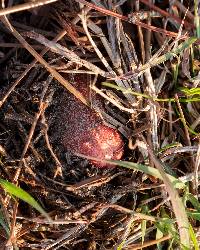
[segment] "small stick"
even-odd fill
[[[9,14],[19,12],[21,11],[30,9],[45,5],[51,3],[58,1],[59,0],[39,0],[37,1],[33,1],[26,3],[9,7],[2,9],[0,9],[0,16],[8,15]]]
[[[43,122],[45,126],[44,133],[44,135],[47,147],[49,150],[51,154],[51,155],[55,161],[57,165],[57,168],[54,174],[54,178],[58,175],[62,176],[62,165],[59,160],[55,153],[54,152],[50,143],[48,135],[48,125],[46,121],[44,113],[43,112],[41,116],[43,121]]]

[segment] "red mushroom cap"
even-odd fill
[[[102,119],[95,111],[81,103],[80,101],[70,94],[67,94],[67,98],[62,98],[65,100],[62,101],[63,111],[61,116],[64,127],[62,135],[62,143],[66,149],[73,153],[84,154],[84,155],[101,159],[107,159],[118,160],[122,158],[124,144],[122,139],[119,133],[116,129],[109,127],[104,124]],[[75,78],[74,85],[86,98],[88,98],[87,94],[89,93],[89,86],[87,86],[86,79],[79,76]],[[108,167],[111,166],[100,161],[89,161],[98,167]],[[98,95],[92,100],[97,103],[103,107],[103,103],[101,98]]]

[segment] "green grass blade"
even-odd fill
[[[200,88],[196,87],[198,88],[189,88],[191,89],[188,88],[182,87],[178,88],[188,96],[196,95],[200,95]]]
[[[140,171],[146,173],[146,174],[154,176],[156,178],[163,180],[161,175],[159,171],[156,169],[142,164],[132,163],[134,162],[120,161],[114,161],[110,160],[110,163],[114,163],[119,166],[123,167]],[[185,187],[185,184],[181,181],[171,175],[167,174],[167,175],[175,188],[177,188],[181,189]]]
[[[132,94],[132,95],[141,97],[152,100],[152,101],[163,102],[174,102],[176,101],[175,98],[155,98],[153,97],[142,93],[136,92],[129,88],[127,89],[123,87],[118,86],[109,82],[101,82],[102,86],[104,86],[112,88],[120,91],[124,93],[125,94]],[[196,96],[198,97],[194,96],[196,97],[188,98],[179,98],[179,101],[185,103],[193,102],[197,102],[200,101],[200,97]]]
[[[147,174],[155,177],[156,178],[163,180],[163,179],[159,171],[155,168],[141,164],[125,161],[109,160],[101,160],[97,158],[93,157],[89,157],[82,154],[75,154],[78,156],[88,159],[96,161],[101,161],[109,164],[116,165],[126,168],[134,170],[137,170]],[[173,176],[169,174],[166,174],[172,183],[175,189],[176,188],[181,189],[185,188],[185,184],[181,181]]]
[[[193,219],[196,220],[200,221],[200,212],[193,212],[187,211],[188,216]]]
[[[147,225],[147,221],[146,220],[142,220],[141,225],[142,239],[142,243],[143,245],[146,233]]]
[[[160,229],[158,228],[157,227],[156,234],[156,240],[157,240],[163,237],[164,235]],[[162,250],[162,247],[160,243],[157,243],[157,246],[158,250]]]
[[[11,195],[20,199],[27,203],[37,210],[44,216],[49,220],[51,220],[47,213],[44,210],[32,196],[22,189],[11,183],[5,180],[1,179],[0,180],[0,184],[5,191]]]
[[[187,200],[191,202],[191,203],[195,209],[196,210],[200,213],[200,203],[195,197],[195,196],[190,193],[187,193],[186,198]]]
[[[189,228],[190,237],[193,243],[194,247],[195,250],[199,250],[198,244],[198,240],[197,239],[194,231],[190,223]]]

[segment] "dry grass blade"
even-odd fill
[[[104,76],[105,77],[113,77],[113,74],[110,74],[100,69],[100,68],[89,62],[80,58],[77,54],[70,50],[65,47],[64,47],[57,43],[50,41],[43,36],[39,34],[37,34],[33,32],[28,32],[30,33],[26,33],[27,36],[36,40],[42,44],[48,47],[53,51],[67,58],[78,65],[83,66],[94,72],[95,74]]]
[[[120,78],[125,79],[127,79],[131,77],[135,77],[142,74],[147,70],[164,62],[178,55],[187,48],[188,48],[197,41],[197,39],[196,37],[193,37],[189,38],[178,46],[178,47],[171,51],[159,57],[155,58],[152,61],[152,57],[150,61],[141,66],[140,66],[132,72],[129,72],[122,76],[120,76]]]
[[[41,63],[57,81],[61,83],[64,87],[74,95],[82,102],[86,105],[88,105],[88,102],[76,88],[75,88],[65,79],[55,70],[34,50],[26,41],[14,28],[11,24],[9,24],[6,20],[2,18],[1,20],[16,38],[24,47],[25,48],[34,56],[37,61]]]

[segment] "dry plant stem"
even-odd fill
[[[37,160],[38,161],[43,161],[43,159],[39,153],[37,151],[32,143],[31,144],[30,142],[29,147],[32,151],[34,156]],[[20,122],[18,122],[18,127],[21,127],[18,129],[23,130],[23,134],[21,136],[24,143],[25,143],[25,140],[27,139],[23,139],[28,137],[27,133],[26,133],[24,128]]]
[[[79,36],[77,32],[74,28],[73,25],[69,24],[71,23],[67,21],[69,20],[66,20],[65,15],[62,13],[60,13],[56,12],[59,19],[60,23],[65,30],[67,31],[67,36],[71,38],[70,39],[74,42],[78,49],[79,48],[84,54],[85,52],[83,46],[81,45],[78,39]],[[36,32],[41,34],[45,36],[46,36],[46,35],[36,31]]]
[[[86,224],[89,223],[85,220],[69,220],[63,219],[62,221],[62,219],[50,221],[43,219],[35,218],[31,219],[23,217],[17,216],[17,219],[25,219],[26,221],[35,222],[33,223],[43,224],[58,225],[74,224]]]
[[[15,199],[14,201],[14,205],[12,219],[10,230],[10,236],[6,244],[7,247],[12,247],[10,246],[15,245],[16,239],[15,230],[16,218],[18,206],[18,203]]]
[[[66,190],[74,192],[76,192],[76,191],[87,187],[88,189],[92,189],[90,188],[101,186],[109,182],[115,178],[116,177],[123,174],[123,172],[121,173],[117,173],[113,175],[109,174],[101,176],[102,175],[99,175],[87,178],[88,179],[79,182],[73,185],[67,186],[65,184],[57,183],[59,185],[64,185],[66,189]]]
[[[145,62],[145,52],[144,39],[142,29],[140,26],[137,26],[139,36],[140,42],[141,54],[142,60],[142,64],[146,63]],[[139,0],[137,0],[135,4],[136,5],[135,9],[136,7],[136,11],[139,11]]]
[[[2,156],[6,156],[6,157],[10,158],[10,157],[2,145],[0,145],[0,153]]]
[[[21,75],[14,83],[5,95],[1,101],[0,99],[0,108],[4,103],[15,88],[28,73],[35,65],[36,64],[38,60],[36,58],[27,68]],[[66,34],[66,32],[67,31],[63,30],[53,39],[54,42],[58,41],[63,38]],[[76,24],[80,19],[77,15],[72,21],[73,24]],[[49,51],[49,48],[45,48],[40,54],[41,57],[47,52]],[[91,8],[85,7],[85,12],[89,11],[90,9]]]
[[[137,250],[149,247],[165,241],[170,239],[172,237],[169,235],[167,235],[159,239],[150,241],[142,244],[131,244],[130,246],[126,246],[126,249],[129,250],[129,249],[132,250]]]
[[[92,75],[96,75],[94,72],[85,70],[71,70],[59,69],[59,67],[57,68],[56,66],[56,70],[63,73],[74,74],[85,74]]]
[[[130,249],[132,250],[131,246],[135,245],[137,244],[133,242],[135,242],[141,240],[142,236],[141,226],[138,226],[135,231],[133,228],[133,234],[129,236],[126,240],[124,244],[124,246],[123,250],[129,249],[127,248],[130,246],[129,250]],[[148,238],[156,228],[155,226],[151,226],[147,228],[146,227],[145,235],[147,239],[148,239]]]
[[[172,134],[173,130],[173,125],[172,127],[173,122],[172,113],[172,106],[170,101],[168,104],[169,109],[168,107],[169,110],[168,115],[169,119],[168,117],[169,121],[169,134]]]
[[[182,22],[182,20],[176,16],[172,15],[169,13],[161,9],[155,5],[150,2],[146,0],[140,0],[140,2],[141,2],[148,6],[152,9],[158,12],[164,16],[165,16],[173,20],[174,22],[174,19],[177,23],[181,24]],[[194,25],[186,21],[184,21],[185,26],[188,28],[195,28]]]
[[[121,206],[114,204],[107,204],[109,205],[104,205],[100,208],[112,208],[119,211],[123,213],[133,214],[135,220],[144,220],[142,219],[154,222],[157,222],[155,221],[159,219],[152,216],[150,216],[140,213],[135,213],[133,210],[125,208]]]
[[[194,153],[198,151],[198,146],[183,146],[180,144],[179,143],[176,147],[167,149],[164,153],[163,151],[163,155],[167,154],[166,155],[172,154],[183,153],[193,152]]]
[[[175,98],[178,108],[178,109],[180,113],[180,117],[183,124],[186,138],[187,144],[189,146],[191,146],[191,142],[189,132],[187,126],[186,120],[185,119],[184,114],[182,110],[181,103],[180,105],[179,99],[177,94],[175,94]],[[195,171],[195,163],[194,159],[193,154],[190,153],[191,161],[191,171]],[[195,185],[196,182],[192,182],[194,191],[197,193],[198,193],[198,186]]]
[[[54,247],[57,245],[60,244],[64,245],[62,244],[66,243],[64,244],[68,243],[69,245],[69,241],[71,241],[73,239],[74,235],[78,236],[79,234],[87,229],[89,225],[85,226],[80,226],[72,228],[70,231],[62,236],[61,237],[46,248],[44,249],[58,249]],[[109,208],[100,208],[100,210],[99,210],[93,214],[92,219],[90,222],[90,224],[101,218],[105,213],[108,209]],[[116,194],[118,195],[112,197],[108,202],[109,203],[113,204],[117,202],[123,195],[119,194]],[[89,210],[91,208],[90,206]],[[96,209],[97,211],[97,208]]]
[[[175,216],[177,221],[180,237],[180,244],[190,249],[190,244],[189,227],[189,223],[185,208],[181,200],[177,191],[173,186],[171,182],[166,174],[164,170],[161,162],[156,157],[151,149],[148,144],[146,144],[148,152],[152,160],[156,167],[159,171],[162,177],[167,191],[170,197],[170,198]],[[145,143],[145,139],[143,137],[143,139]]]
[[[152,142],[154,150],[158,151],[157,150],[159,149],[158,134],[157,127],[158,129],[158,124],[157,109],[156,105],[152,102],[150,104],[150,114],[151,126]],[[150,69],[149,69],[144,73],[145,75],[145,77],[148,84],[150,96],[154,96],[152,97],[156,98],[155,91],[154,83],[151,74]]]
[[[48,246],[42,249],[47,250],[54,249],[54,250],[56,249],[56,245],[61,244],[62,244],[63,241],[67,240],[69,243],[70,241],[75,235],[77,236],[79,235],[86,230],[88,226],[84,225],[79,225],[75,227],[74,227],[66,233],[64,234]]]
[[[101,28],[99,27],[89,19],[88,18],[86,27],[90,28],[100,39],[105,48],[108,55],[112,63],[117,70],[118,71],[123,72],[121,68],[121,61],[119,53],[117,51],[114,46],[112,41],[111,40],[112,45],[109,43]],[[130,88],[131,85],[130,85],[128,81],[116,80],[115,81],[118,86],[124,87],[126,88]],[[130,103],[134,103],[135,99],[132,95],[128,94],[124,94],[127,99]],[[113,75],[117,75],[116,74],[112,69],[109,64],[105,60],[105,65],[108,71],[112,72]],[[102,55],[98,53],[100,52],[98,48],[96,52],[100,59],[101,59]],[[109,26],[108,29],[108,33],[110,33],[109,30]],[[120,32],[120,36],[121,34],[123,32]],[[96,45],[94,45],[95,47],[96,49]],[[90,34],[89,35],[91,38]]]
[[[196,195],[198,195],[199,178],[198,174],[200,163],[200,137],[199,140],[197,154],[196,159],[194,167],[194,180],[196,192]]]
[[[11,25],[11,24],[6,21],[5,19],[1,18],[1,21],[9,28],[11,32],[19,41],[19,42],[23,44],[24,48],[26,48],[38,61],[39,62],[49,71],[49,73],[69,91],[74,95],[82,102],[86,105],[88,105],[88,104],[87,100],[83,97],[81,93],[78,91],[66,80],[55,70],[36,52],[26,41]]]
[[[39,108],[39,112],[37,113],[36,114],[34,118],[34,120],[31,127],[28,137],[27,141],[23,150],[20,160],[24,159],[25,156],[29,146],[35,130],[35,128],[39,119],[41,115],[45,110],[47,106],[47,104],[42,102]]]
[[[192,181],[196,178],[195,177],[194,173],[188,173],[190,174],[186,174],[185,176],[179,178],[182,182],[186,183],[187,182]],[[200,177],[200,171],[198,171],[197,175],[198,173],[198,177]]]
[[[184,126],[185,136],[186,134],[187,145],[190,146],[191,146],[191,142],[189,132],[188,133],[187,125],[186,121],[184,117],[184,112],[183,114],[182,108],[180,104],[179,99],[177,94],[175,94],[175,98],[178,108],[178,109],[180,113],[180,117],[182,122]]]
[[[196,43],[197,42],[197,38],[193,37],[191,37],[187,40],[189,41],[184,42],[176,48],[171,52],[167,52],[166,54],[159,56],[161,51],[163,51],[164,47],[164,46],[157,52],[152,56],[151,60],[143,65],[141,65],[137,68],[131,71],[130,71],[123,75],[118,78],[124,79],[133,78],[137,76],[137,77],[142,75],[146,70],[158,65],[164,62],[170,58],[174,57],[175,55],[180,54],[180,50],[183,50],[191,45]],[[170,46],[174,46],[174,42],[172,42]],[[170,49],[168,45],[168,50]],[[180,41],[180,36],[179,39]],[[175,41],[177,41],[176,39]]]
[[[163,69],[161,75],[160,73],[160,78],[159,76],[158,81],[155,87],[156,95],[158,95],[161,91],[163,87],[164,83],[165,84],[167,72],[165,69]]]
[[[39,110],[35,115],[31,128],[28,135],[27,140],[22,153],[20,160],[19,168],[17,170],[13,179],[14,182],[17,183],[19,176],[21,172],[22,164],[23,166],[23,161],[29,146],[31,142],[32,137],[35,130],[35,128],[39,119],[41,115],[45,110],[47,106],[47,103],[43,102],[44,96],[48,87],[48,84],[47,84],[42,93],[40,103]]]
[[[25,143],[25,141],[28,136],[26,131],[24,127],[20,121],[17,122],[17,123],[19,131],[21,132],[21,137],[23,141],[24,145]],[[44,159],[42,157],[37,151],[32,143],[30,143],[29,147],[32,151],[34,155],[38,161],[44,161]]]
[[[110,66],[105,58],[96,45],[91,36],[88,30],[86,17],[86,13],[83,11],[82,15],[79,15],[82,21],[83,27],[88,38],[96,53],[98,57],[99,57],[103,64],[111,75],[116,76],[116,73],[112,70],[111,66]],[[122,81],[118,80],[116,82],[118,86],[127,87],[131,87],[128,85],[129,86],[125,86],[125,85]],[[131,98],[133,102],[133,97],[131,95],[127,95],[125,96],[129,99]],[[96,27],[93,23],[93,28],[97,28]],[[106,47],[108,47],[107,45]],[[91,22],[90,23],[91,25]],[[101,32],[102,34],[102,31]]]
[[[44,135],[47,147],[49,150],[51,154],[51,155],[56,163],[57,164],[57,168],[54,174],[54,178],[58,175],[62,176],[62,165],[54,152],[50,143],[48,135],[48,125],[46,121],[44,113],[43,112],[41,116],[42,118],[44,125],[45,123]]]
[[[91,90],[92,88],[93,90],[104,98],[106,99],[121,110],[129,113],[134,113],[134,110],[133,109],[129,109],[124,107],[113,100],[113,99],[109,97],[105,94],[99,89],[95,86],[91,86]]]
[[[0,43],[0,47],[5,48],[13,48],[14,49],[18,48],[22,48],[24,47],[20,44],[14,43]],[[43,47],[42,45],[33,45],[31,46],[35,49],[41,50]]]
[[[28,234],[29,232],[30,234],[30,231],[34,230],[37,226],[34,224],[29,223],[28,225],[23,227],[23,229],[18,232],[17,231],[17,235],[16,238],[19,239],[24,235]],[[18,215],[16,218],[18,219]]]
[[[7,204],[8,205],[6,201],[5,200],[7,199],[3,199],[2,195],[0,193],[0,198],[1,212],[7,225],[8,225],[10,228],[11,224],[9,213],[7,208]]]
[[[0,16],[9,15],[7,14],[15,13],[20,11],[27,10],[38,7],[48,4],[58,1],[59,0],[36,0],[38,1],[33,1],[26,3],[5,8],[0,10]]]
[[[146,29],[152,30],[152,31],[161,33],[166,35],[170,37],[177,37],[177,33],[168,31],[165,30],[154,26],[150,26],[144,23],[137,21],[134,17],[132,18],[127,17],[114,12],[104,8],[102,8],[94,4],[88,2],[84,0],[75,0],[76,2],[81,3],[91,8],[92,9],[94,9],[109,16],[112,16],[120,19],[124,21],[126,21],[132,23],[136,25],[138,25]],[[184,35],[183,38],[186,38]]]
[[[118,40],[121,41],[122,45],[121,46],[123,47],[129,62],[128,61],[129,65],[133,65],[134,63],[134,66],[138,64],[138,60],[132,40],[128,37],[128,35],[124,33],[122,22],[121,24],[121,20],[119,23],[119,36]],[[141,92],[140,86],[138,80],[137,76],[133,81],[129,79],[125,80],[126,79],[120,80],[122,81],[116,79],[115,82],[116,82],[118,86],[125,87],[126,89],[131,88],[131,87],[135,89],[139,92]],[[124,93],[125,98],[126,97],[130,104],[134,106],[135,102],[136,104],[136,99],[133,95]],[[121,61],[121,64],[124,64],[125,69],[123,70],[127,71],[129,71],[128,70],[125,65],[125,63],[123,59],[124,55],[123,56],[122,50],[119,42],[118,47],[119,53],[119,57]],[[120,69],[120,74],[123,73],[122,69]],[[114,49],[113,52],[114,53],[115,53]]]
[[[86,15],[84,11],[81,12],[83,13],[79,15],[80,18],[82,22],[84,30],[88,38],[96,53],[99,58],[104,66],[105,66],[109,73],[114,74],[112,75],[116,75],[115,73],[110,66],[105,58],[96,45],[91,36],[88,30],[87,23],[87,19]]]
[[[176,5],[184,15],[185,13],[187,17],[191,19],[192,22],[194,22],[194,15],[188,10],[189,9],[185,7],[180,1],[176,0],[174,0],[170,1],[171,6],[172,5]]]
[[[153,147],[156,152],[159,148],[158,136],[158,132],[157,127],[158,129],[158,123],[157,110],[156,105],[152,102],[150,102],[150,115],[151,125],[152,141]],[[148,86],[149,95],[155,98],[157,97],[153,79],[151,73],[150,69],[149,69],[144,73]],[[146,54],[145,61],[148,62],[151,58],[150,52],[151,40],[151,31],[149,30],[146,31],[145,42],[145,56]],[[148,21],[149,26],[151,23],[151,19],[149,16]]]
[[[33,177],[36,181],[40,181],[41,180],[37,177],[35,172],[33,172],[33,171],[29,165],[27,164],[26,159],[21,160],[23,161],[23,166],[24,164],[25,170],[26,172],[33,176]]]
[[[98,36],[102,43],[113,65],[117,68],[117,65],[115,65],[115,61],[111,46],[103,32],[101,28],[92,21],[93,20],[88,19],[87,22],[87,27]],[[85,14],[86,14],[85,10],[83,10]]]
[[[170,199],[168,196],[167,198],[166,198],[161,202],[149,211],[152,212],[153,212],[157,210],[162,206],[171,200]]]
[[[194,131],[195,129],[200,123],[200,116],[198,117],[197,118],[192,124],[191,127]]]
[[[18,182],[19,174],[20,176],[22,166],[23,164],[23,160],[30,144],[33,134],[35,130],[35,128],[39,119],[41,115],[45,110],[46,106],[47,107],[46,103],[44,103],[42,102],[40,106],[39,112],[37,113],[36,114],[30,130],[27,140],[22,153],[20,160],[19,168],[17,170],[13,179],[13,182],[16,183]]]
[[[123,248],[125,241],[128,237],[129,236],[132,229],[133,224],[135,220],[134,216],[132,215],[125,221],[127,222],[123,223],[124,231],[118,240],[117,244],[119,249],[119,247]],[[116,249],[115,247],[114,249]]]
[[[29,145],[31,141],[32,136],[35,129],[35,127],[39,118],[41,114],[41,112],[43,112],[45,108],[45,106],[43,102],[41,102],[40,109],[38,113],[36,114],[35,119],[32,125],[27,141],[23,150],[22,155],[20,161],[19,167],[16,172],[14,177],[13,180],[14,183],[17,183],[21,170],[22,164],[23,164],[23,160]],[[5,16],[1,18],[1,20],[12,32],[14,31],[6,16]],[[7,195],[6,199],[5,199],[8,204],[9,201],[11,196]],[[21,37],[16,31],[16,35],[20,37]]]
[[[107,16],[109,17],[106,17],[106,22],[108,35],[108,39],[111,47],[112,52],[113,64],[119,74],[121,74],[122,70],[122,58],[120,54],[120,25],[120,19],[115,18],[111,16]],[[108,5],[108,9],[109,7],[112,11],[114,8],[111,1],[110,1]],[[115,11],[117,11],[116,9]]]
[[[75,212],[74,212],[72,216],[75,218],[79,218],[82,217],[83,214],[87,212],[87,211],[92,209],[96,207],[94,206],[97,206],[98,202],[92,202],[82,207],[78,210]]]
[[[11,22],[12,24],[15,28],[19,28],[22,31],[29,31],[33,29],[31,26],[26,25],[16,21],[11,20],[13,21]],[[35,28],[34,26],[34,31],[50,38],[54,38],[55,37],[57,33],[56,33],[52,31],[47,31],[39,28]]]
[[[101,208],[96,212],[95,212],[93,216],[93,220],[90,222],[94,222],[99,219],[105,214],[108,209],[109,208]],[[123,194],[117,194],[113,196],[108,200],[108,204],[114,204],[118,202],[116,201],[119,201],[123,196]]]
[[[27,140],[22,153],[21,155],[19,167],[15,174],[14,182],[15,181],[16,183],[20,174],[21,169],[23,162],[25,156],[30,144],[36,127],[38,121],[40,117],[44,112],[48,105],[48,103],[46,102],[44,102],[44,97],[48,88],[49,85],[52,80],[52,79],[51,75],[46,82],[46,84],[41,94],[39,108],[39,110],[35,115],[31,128],[28,135]]]

